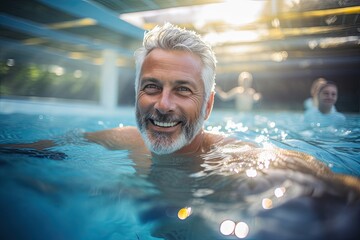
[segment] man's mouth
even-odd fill
[[[162,122],[154,120],[150,120],[155,126],[167,128],[173,127],[179,124],[181,122]]]

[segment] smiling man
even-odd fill
[[[291,239],[282,233],[286,230],[290,233],[295,229],[305,229],[300,237],[308,239],[324,239],[335,231],[341,232],[339,239],[343,239],[343,233],[349,236],[359,231],[356,224],[359,220],[360,180],[356,177],[334,173],[324,164],[313,157],[303,153],[271,147],[265,148],[255,147],[250,143],[228,138],[221,134],[208,132],[203,129],[204,122],[210,115],[213,108],[216,60],[212,50],[196,33],[168,24],[150,31],[145,35],[143,46],[135,53],[136,63],[135,89],[136,93],[136,116],[137,126],[120,127],[101,131],[84,133],[84,137],[89,141],[100,144],[109,149],[129,149],[136,166],[137,172],[158,188],[164,198],[168,198],[177,203],[182,199],[182,204],[203,202],[198,198],[193,202],[195,194],[210,190],[214,187],[219,191],[210,196],[211,205],[217,203],[212,201],[218,198],[227,203],[233,202],[236,208],[222,210],[237,217],[241,216],[237,203],[268,196],[277,201],[272,194],[272,190],[284,186],[288,187],[290,196],[285,203],[281,201],[273,210],[254,212],[257,207],[251,206],[243,212],[255,216],[257,221],[261,219],[268,224],[268,219],[275,219],[269,228],[260,229],[252,238],[257,239]],[[184,234],[184,226],[177,219],[173,220],[168,216],[167,207],[161,210],[164,215],[150,213],[144,219],[165,217],[155,235],[166,239],[167,233]],[[208,233],[207,223],[220,221],[221,217],[207,210],[201,211],[201,204],[197,204],[197,218],[193,215],[188,223],[188,230]],[[35,143],[2,145],[2,147],[43,149],[55,146],[59,141],[44,140]],[[318,226],[325,221],[330,232],[318,232]],[[332,219],[345,219],[346,224],[340,224],[340,230],[336,221],[328,221]],[[212,237],[200,236],[194,239],[215,239]],[[304,213],[310,214],[302,218],[296,217]],[[197,182],[194,174],[202,178]],[[288,227],[284,228],[284,223],[289,223]],[[36,188],[43,189],[43,184]]]
[[[157,155],[161,155],[174,153],[183,154],[208,151],[214,144],[224,139],[223,135],[217,135],[203,131],[203,123],[209,116],[213,107],[216,59],[210,47],[194,32],[179,28],[168,23],[161,27],[156,27],[145,35],[143,46],[135,52],[136,62],[136,78],[135,82],[136,100],[136,115],[138,130],[132,126],[84,134],[87,139],[101,144],[110,149],[130,149],[143,152],[151,152]]]
[[[168,154],[180,150],[190,143],[190,148],[196,149],[200,147],[202,142],[204,133],[202,131],[203,122],[209,115],[213,101],[213,92],[211,95],[211,99],[206,102],[204,91],[204,86],[201,75],[202,63],[200,58],[194,54],[185,51],[173,50],[155,49],[149,53],[145,59],[142,67],[139,86],[137,90],[136,116],[138,126],[147,147],[153,152],[159,154]]]
[[[196,33],[167,23],[146,33],[144,37],[143,46],[135,52],[136,68],[135,90],[136,94],[136,116],[138,128],[131,126],[110,129],[102,131],[84,133],[84,137],[88,140],[102,145],[109,149],[128,149],[136,153],[147,153],[156,155],[205,153],[220,142],[226,143],[224,135],[207,132],[203,129],[203,123],[211,113],[214,101],[214,94],[216,59],[211,47]],[[1,145],[2,147],[31,148],[40,150],[54,146],[58,144],[50,139],[28,144]]]

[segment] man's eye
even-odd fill
[[[154,84],[148,84],[144,86],[143,90],[148,93],[154,93],[159,91],[160,89],[161,88]]]
[[[192,92],[191,91],[189,88],[185,87],[178,87],[178,91],[188,92]]]
[[[144,89],[149,88],[156,88],[158,87],[154,84],[149,84],[147,85],[146,86],[145,84]]]

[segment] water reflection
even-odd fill
[[[272,200],[268,198],[264,198],[262,201],[262,207],[265,209],[271,209],[273,205]]]
[[[249,226],[244,222],[240,222],[236,224],[235,231],[235,235],[239,238],[244,238],[248,235],[249,231]]]
[[[178,217],[180,220],[184,220],[190,216],[192,212],[192,211],[191,207],[184,207],[186,208],[181,208],[178,212]]]
[[[278,198],[283,197],[286,190],[284,187],[279,187],[281,188],[276,188],[274,191],[275,196]]]
[[[220,226],[220,232],[224,235],[229,235],[233,233],[235,228],[235,224],[236,225],[234,221],[230,220],[226,220],[222,222]]]
[[[26,222],[26,218],[14,217],[13,210],[19,210],[12,200],[23,200],[26,196],[26,205],[33,209],[41,207],[51,217],[64,220],[59,221],[64,225],[76,221],[84,223],[95,230],[85,237],[75,239],[153,239],[233,239],[237,238],[254,239],[326,239],[330,236],[339,239],[344,239],[359,235],[358,225],[360,218],[359,196],[356,192],[337,183],[329,172],[317,165],[300,153],[294,154],[285,150],[279,151],[270,141],[282,133],[288,134],[285,143],[299,149],[315,152],[329,160],[332,155],[327,151],[344,150],[336,152],[337,158],[334,165],[339,164],[341,154],[346,154],[350,146],[353,150],[358,148],[357,142],[359,131],[358,127],[352,128],[350,134],[341,129],[343,139],[340,143],[335,139],[311,138],[312,142],[294,139],[295,133],[283,127],[280,121],[273,121],[269,118],[258,117],[254,127],[254,121],[244,124],[229,124],[230,128],[241,131],[242,136],[254,139],[266,132],[267,136],[260,138],[259,148],[239,142],[220,149],[216,148],[209,153],[198,158],[183,156],[170,159],[166,158],[154,158],[148,166],[133,164],[134,159],[151,159],[149,155],[131,155],[126,151],[107,151],[96,145],[64,146],[61,150],[69,154],[70,160],[51,162],[29,158],[25,160],[18,157],[7,156],[11,161],[0,169],[2,173],[1,206],[4,213],[3,227],[7,224],[6,219],[17,220],[22,226],[42,217],[43,210],[39,213],[34,210],[24,211],[32,218]],[[36,116],[36,121],[44,122],[47,116]],[[94,124],[101,127],[108,121],[94,121]],[[42,219],[41,224],[47,227],[51,224]],[[68,239],[74,239],[75,233],[69,233]],[[71,230],[78,234],[77,224]],[[266,129],[262,134],[254,129]],[[242,131],[245,125],[250,130]],[[326,156],[321,149],[327,149]],[[68,216],[64,212],[75,213]]]
[[[223,235],[227,236],[230,235],[234,235],[239,238],[244,238],[248,235],[249,231],[249,227],[245,222],[241,222],[235,223],[234,221],[230,220],[226,220],[222,222],[220,226],[220,231]]]
[[[346,205],[351,197],[348,191],[328,184],[325,179],[317,178],[318,174],[329,173],[319,165],[311,163],[311,157],[306,158],[304,154],[279,150],[268,142],[262,142],[267,148],[258,148],[245,144],[231,144],[220,149],[214,149],[209,154],[203,155],[199,158],[189,158],[189,156],[180,156],[173,159],[153,159],[153,164],[150,172],[146,178],[157,188],[158,194],[146,200],[149,208],[142,219],[148,219],[145,223],[156,222],[156,227],[152,233],[157,237],[163,237],[179,235],[184,236],[193,236],[188,239],[221,239],[226,236],[234,238],[262,239],[266,236],[291,239],[295,231],[299,231],[304,225],[308,229],[310,238],[317,237],[321,238],[328,233],[317,228],[332,218],[347,218],[348,212],[339,211],[345,207],[351,208],[354,212],[360,213],[360,208],[353,205]],[[338,231],[343,232],[348,230],[351,235],[356,231],[353,224],[348,224]],[[359,219],[353,215],[349,218],[355,221]],[[321,212],[327,212],[325,217],[321,216]]]

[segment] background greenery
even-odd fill
[[[33,96],[40,97],[45,97],[71,99],[85,100],[98,101],[99,97],[99,75],[97,71],[86,69],[81,70],[77,69],[66,69],[61,72],[56,72],[56,68],[62,70],[59,66],[30,63],[17,63],[11,66],[8,62],[1,61],[0,64],[0,94],[8,96],[20,96],[29,97]]]

